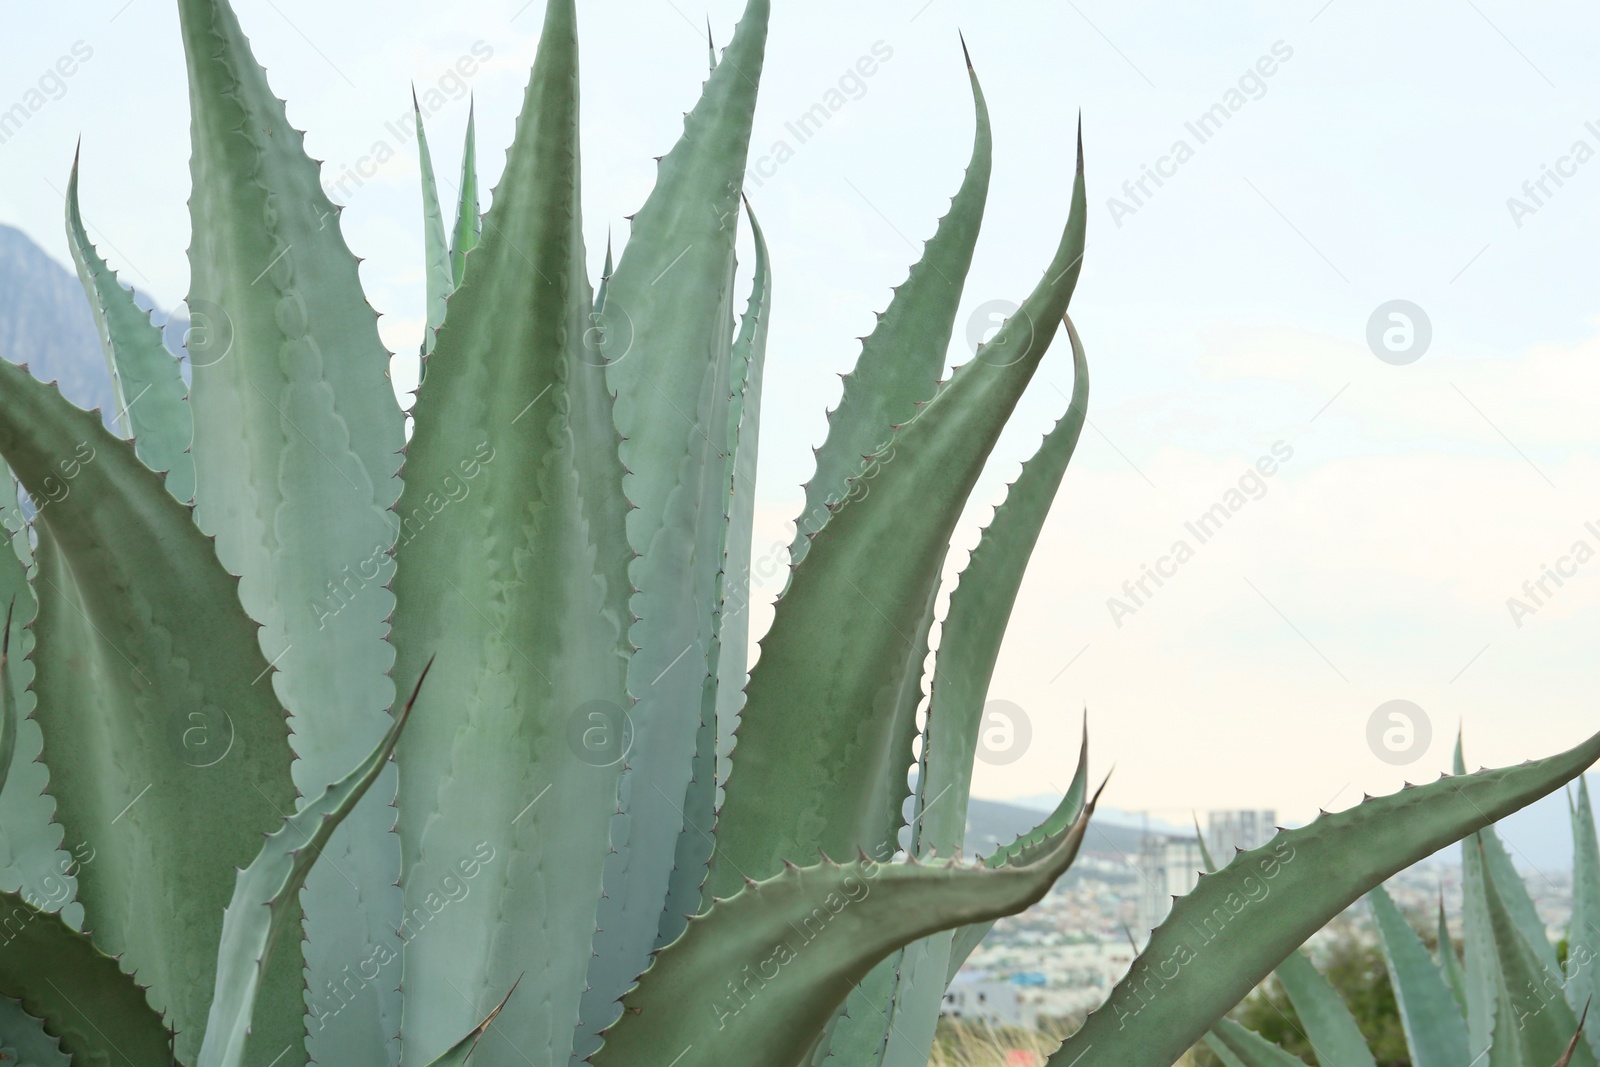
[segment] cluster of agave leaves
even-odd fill
[[[0,552],[0,598],[12,604],[17,646],[0,658],[0,1032],[19,1061],[41,1065],[509,1065],[917,1065],[927,1061],[942,990],[993,920],[1036,903],[1073,861],[1091,816],[1085,749],[1062,805],[1037,829],[977,864],[959,861],[976,736],[1008,614],[1086,416],[1086,357],[1066,313],[1084,248],[1086,209],[1081,154],[1063,237],[1041,281],[977,358],[939,380],[988,191],[991,131],[974,73],[975,151],[951,209],[865,343],[829,425],[790,554],[795,568],[755,667],[746,673],[753,481],[772,278],[760,229],[749,214],[755,268],[741,316],[734,287],[743,176],[766,39],[770,0],[750,0],[614,264],[590,287],[579,210],[577,22],[574,0],[552,0],[503,178],[481,220],[470,135],[452,238],[423,148],[429,328],[416,404],[404,413],[335,208],[226,0],[178,0],[193,109],[190,332],[185,368],[89,243],[71,180],[67,231],[121,398],[116,434],[20,368],[0,360],[0,451],[31,503],[5,507],[14,552]],[[1316,821],[1236,860],[1179,903],[1109,1002],[1052,1056],[1052,1064],[1168,1065],[1324,922],[1398,870],[1563,785],[1600,757],[1600,736],[1547,760],[1413,788]],[[924,673],[950,539],[997,438],[1063,322],[1075,373],[1071,405],[1011,487],[949,597],[933,673]]]
[[[1412,1067],[1452,1067],[1469,1064],[1491,1067],[1593,1067],[1600,1059],[1600,1028],[1584,1026],[1597,988],[1595,973],[1600,942],[1600,851],[1586,780],[1579,778],[1576,804],[1569,803],[1573,840],[1573,895],[1564,962],[1559,957],[1503,842],[1491,826],[1462,840],[1463,902],[1463,954],[1458,956],[1440,902],[1436,954],[1431,954],[1416,931],[1380,885],[1367,898],[1398,1008]],[[1303,950],[1296,950],[1273,972],[1293,1006],[1320,1067],[1375,1067],[1375,1061],[1350,1011]],[[1303,1061],[1225,1018],[1206,1035],[1205,1044],[1229,1067],[1294,1067]],[[1462,772],[1461,746],[1457,743],[1456,770]]]

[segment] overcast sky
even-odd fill
[[[976,791],[996,797],[1049,793],[1070,779],[1080,709],[1088,704],[1096,767],[1118,766],[1108,803],[1180,818],[1192,808],[1273,807],[1296,820],[1445,770],[1456,726],[1465,722],[1472,765],[1547,755],[1598,728],[1600,601],[1599,425],[1600,72],[1591,61],[1600,15],[1590,6],[1498,0],[1287,0],[1229,5],[1122,5],[1103,0],[777,0],[753,154],[787,141],[794,154],[749,192],[773,245],[776,288],[762,444],[756,557],[784,546],[838,380],[959,183],[970,150],[972,114],[956,31],[964,30],[996,120],[991,202],[950,357],[963,362],[996,301],[1021,299],[1047,263],[1067,210],[1074,124],[1083,112],[1091,209],[1089,250],[1072,311],[1091,357],[1090,423],[1031,568],[991,695],[1024,709],[1032,741],[1014,763],[978,766]],[[476,93],[482,169],[496,179],[537,41],[542,5],[521,0],[236,0],[245,28],[346,210],[343,223],[392,349],[415,351],[423,314],[419,177],[409,131],[409,84],[423,91],[438,172],[453,188],[470,92]],[[128,280],[173,307],[187,292],[188,105],[175,6],[168,0],[91,0],[37,7],[0,42],[0,111],[20,102],[36,112],[0,146],[0,220],[20,226],[65,264],[61,199],[76,138],[84,137],[82,201],[102,250]],[[705,75],[705,17],[725,45],[739,0],[583,0],[585,222],[596,275],[608,228],[621,240]],[[959,561],[1018,465],[1065,406],[1071,374],[1064,338],[1050,355],[996,454],[959,539]],[[1432,743],[1398,756],[1368,742],[1374,712],[1389,700],[1411,700],[1431,723]],[[842,87],[842,106],[803,144],[785,125]],[[1380,319],[1376,356],[1368,322],[1394,300],[1424,313]],[[862,56],[881,58],[871,78],[840,81]],[[1220,503],[1220,529],[1198,527],[1199,516]],[[66,56],[71,78],[46,76]],[[775,595],[782,569],[756,593]]]

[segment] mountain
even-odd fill
[[[0,224],[0,355],[13,362],[28,364],[35,376],[46,381],[57,380],[64,395],[82,408],[100,410],[109,424],[117,405],[94,318],[79,279],[17,229]],[[188,323],[176,319],[165,323],[168,348],[178,352]],[[148,297],[136,292],[136,302],[147,310],[154,305]],[[157,322],[168,318],[158,313]]]

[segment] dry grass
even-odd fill
[[[958,1023],[941,1019],[929,1067],[1043,1067],[1050,1053],[1056,1049],[1064,1038],[1077,1028],[1079,1020],[1041,1020],[1043,1032],[1007,1027],[992,1027],[984,1024]],[[1188,1067],[1191,1061],[1187,1053],[1176,1067]]]

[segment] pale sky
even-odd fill
[[[1291,821],[1438,774],[1464,721],[1473,766],[1550,754],[1596,729],[1600,606],[1600,551],[1600,257],[1600,74],[1592,60],[1600,16],[1590,5],[1448,0],[1123,5],[1104,0],[777,0],[753,156],[787,139],[795,154],[750,193],[773,248],[776,287],[762,440],[757,560],[785,544],[838,381],[960,181],[973,123],[956,30],[964,30],[993,112],[997,150],[989,210],[950,356],[967,359],[967,320],[994,300],[1020,300],[1047,262],[1067,210],[1074,124],[1083,112],[1091,209],[1089,246],[1073,312],[1091,359],[1090,423],[1030,570],[991,695],[1025,709],[1033,741],[1017,762],[977,768],[976,792],[998,798],[1048,793],[1071,778],[1080,708],[1088,704],[1096,767],[1118,767],[1107,803],[1183,819],[1191,808],[1274,807]],[[497,177],[536,43],[542,4],[400,0],[236,0],[244,25],[331,185],[383,142],[396,158],[343,188],[344,225],[391,348],[414,351],[423,321],[421,227],[408,86],[441,89],[429,127],[438,174],[453,185],[471,90],[485,178]],[[188,107],[175,7],[169,0],[91,0],[33,8],[0,43],[0,110],[30,99],[44,103],[0,148],[0,221],[20,226],[65,264],[61,196],[77,137],[84,137],[82,200],[104,255],[169,308],[187,291]],[[705,16],[723,46],[742,4],[727,0],[582,0],[585,212],[595,274],[609,227],[621,240],[705,75]],[[1066,405],[1071,365],[1060,337],[997,452],[959,538],[958,564],[1017,466]],[[1403,767],[1381,760],[1368,745],[1368,720],[1388,700],[1412,700],[1432,722],[1432,745]],[[1384,363],[1368,348],[1368,319],[1394,299],[1424,309],[1432,343],[1414,363]],[[875,49],[889,56],[804,145],[784,129]],[[1128,615],[1107,607],[1147,564],[1171,575]],[[1214,505],[1244,502],[1204,544],[1184,527]],[[1567,572],[1535,605],[1521,590],[1548,566]],[[77,45],[75,74],[27,95]],[[1276,446],[1274,474],[1228,494]],[[1198,134],[1188,127],[1219,103],[1229,117]],[[462,56],[481,60],[469,80],[451,72]],[[1511,596],[1538,610],[1513,619]],[[776,595],[782,567],[756,594]],[[1194,552],[1163,562],[1181,538]]]

